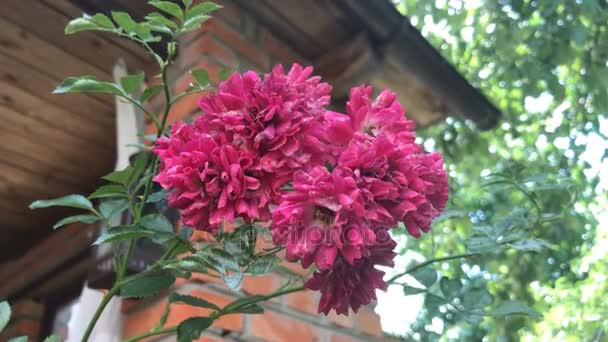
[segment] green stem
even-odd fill
[[[140,102],[133,99],[127,96],[122,96],[122,98],[128,101],[137,107],[142,111],[153,121],[157,128],[158,129],[160,130],[160,123],[157,116],[153,113],[147,110]]]
[[[412,267],[401,273],[396,274],[387,281],[387,283],[394,283],[398,279],[403,276],[410,274],[418,270],[434,263],[456,259],[465,258],[471,257],[476,255],[479,253],[471,253],[467,254],[461,254],[431,259],[416,265]]]
[[[171,327],[155,329],[136,335],[133,336],[127,339],[123,340],[123,342],[133,342],[138,341],[145,338],[153,336],[176,332],[178,327],[177,326],[173,326]]]
[[[122,261],[119,269],[118,270],[116,280],[117,283],[121,281],[124,277],[128,268],[128,261],[132,253],[136,239],[132,239],[131,241],[130,239],[127,249],[127,251]]]
[[[224,315],[230,314],[237,311],[241,306],[247,306],[276,297],[287,294],[301,291],[306,289],[302,285],[301,287],[289,288],[277,291],[273,293],[263,296],[259,296],[255,299],[247,302],[240,306],[230,307],[230,304],[220,310],[213,313],[208,317],[214,320],[219,318]],[[148,337],[169,333],[177,332],[178,326],[172,326],[165,328],[155,328],[147,332],[135,335],[127,339],[123,340],[123,342],[135,342]],[[231,309],[227,312],[226,309]]]
[[[100,304],[94,314],[86,329],[81,341],[83,342],[87,342],[93,330],[93,329],[102,313],[109,302],[118,292],[120,288],[117,286],[113,286],[109,291],[103,298]]]
[[[120,286],[132,279],[130,278],[123,279],[125,274],[128,261],[134,245],[134,240],[131,240],[125,256],[120,264],[117,268],[117,276],[115,284],[105,296],[96,311],[92,319],[88,325],[82,340],[83,342],[87,342],[95,325],[111,298],[118,293]],[[165,62],[161,63],[161,72],[166,101],[164,113],[161,123],[159,125],[157,117],[146,111],[141,104],[129,98],[126,98],[148,114],[158,127],[157,138],[163,134],[172,103],[171,102],[171,96],[169,87],[167,74],[168,70],[168,66],[173,56],[170,54]],[[152,187],[152,177],[150,177],[145,188],[143,198],[136,216],[137,222],[141,216]],[[158,158],[156,157],[152,160],[153,166],[153,174],[155,174],[158,167]],[[156,269],[159,264],[157,263],[152,267],[137,275],[141,275]],[[156,56],[148,44],[142,41],[141,43],[152,53]],[[173,252],[176,246],[173,246],[163,257],[165,258]],[[98,212],[94,212],[99,216]]]

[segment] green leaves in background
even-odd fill
[[[535,318],[540,318],[543,316],[537,312],[532,309],[525,303],[521,301],[514,300],[512,301],[505,301],[499,304],[498,307],[491,311],[491,315],[497,316],[518,315],[522,315],[531,316]]]
[[[415,271],[410,274],[413,277],[423,285],[428,288],[435,284],[438,278],[438,275],[436,271],[431,267],[424,267]]]

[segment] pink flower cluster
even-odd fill
[[[371,87],[361,86],[352,89],[345,114],[327,110],[331,87],[312,75],[312,68],[295,65],[286,74],[279,65],[261,79],[255,72],[236,73],[220,84],[217,92],[200,99],[203,114],[191,124],[178,123],[173,126],[171,136],[158,139],[154,151],[161,159],[161,168],[154,180],[170,191],[168,199],[171,206],[181,210],[183,222],[198,229],[216,232],[220,224],[240,218],[247,222],[272,220],[271,229],[275,244],[285,246],[287,261],[300,262],[305,269],[315,264],[316,270],[306,284],[307,288],[321,292],[319,311],[327,314],[332,308],[341,315],[375,300],[375,289],[386,289],[382,271],[375,269],[378,265],[393,266],[395,243],[388,232],[402,222],[410,235],[417,237],[430,229],[431,222],[444,208],[448,198],[447,176],[439,153],[426,154],[415,142],[414,123],[408,120],[394,93],[385,90],[373,100]]]

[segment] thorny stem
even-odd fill
[[[389,284],[394,282],[401,277],[414,272],[418,270],[434,263],[451,260],[471,257],[476,255],[479,253],[469,253],[467,254],[460,254],[443,257],[432,259],[426,261],[416,265],[408,269],[403,272],[397,274],[392,277],[387,281]]]

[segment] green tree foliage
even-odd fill
[[[465,119],[455,118],[425,131],[425,147],[440,150],[444,155],[451,179],[451,210],[446,218],[435,223],[432,235],[417,241],[408,240],[404,250],[416,250],[428,259],[480,249],[481,255],[441,264],[441,273],[450,278],[461,279],[462,287],[491,292],[496,304],[509,299],[523,300],[545,316],[541,321],[530,316],[504,317],[496,315],[482,320],[467,313],[466,307],[457,310],[447,304],[434,311],[433,297],[427,295],[425,307],[418,319],[410,328],[410,335],[424,340],[451,339],[477,340],[486,336],[491,340],[516,341],[527,335],[533,341],[536,334],[550,340],[584,339],[600,341],[606,328],[605,297],[608,287],[596,283],[605,279],[606,265],[602,260],[588,261],[596,247],[596,220],[591,210],[607,209],[599,174],[601,164],[608,155],[606,138],[608,103],[608,4],[598,0],[554,1],[524,0],[476,1],[448,0],[427,1],[403,0],[395,5],[463,75],[490,98],[503,112],[502,120],[494,130],[480,133]],[[440,317],[445,324],[443,331],[433,332],[427,327],[433,317]],[[526,234],[526,239],[514,242],[505,242],[509,231]],[[585,315],[569,313],[570,307],[585,311]],[[496,241],[505,243],[509,248],[497,248]],[[481,302],[484,297],[480,291],[476,296]],[[568,316],[568,324],[563,324],[563,315]],[[494,310],[504,309],[488,303]]]

